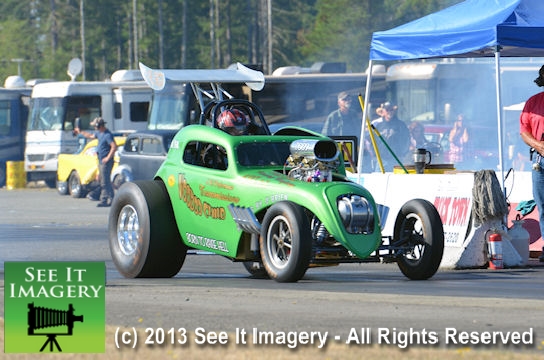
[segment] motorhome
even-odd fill
[[[90,124],[95,117],[100,116],[106,120],[108,128],[114,132],[127,132],[146,129],[149,106],[152,96],[152,92],[137,70],[120,70],[111,75],[111,80],[105,81],[72,81],[50,82],[35,85],[32,90],[30,110],[26,137],[25,160],[25,170],[29,181],[44,180],[49,187],[56,187],[57,158],[60,153],[74,153],[81,146],[80,139],[73,134],[74,127],[78,127],[84,130],[92,130]]]
[[[340,66],[332,66],[338,63],[315,63],[312,67],[308,68],[296,66],[290,66],[278,68],[270,75],[265,76],[265,86],[261,92],[252,91],[250,100],[257,104],[262,110],[271,128],[280,127],[286,124],[295,124],[320,132],[324,122],[329,113],[338,108],[337,99],[338,92],[347,91],[353,95],[364,94],[367,77],[366,73],[350,73]],[[372,77],[372,89],[370,103],[371,107],[377,107],[385,100],[385,68],[376,67]],[[359,103],[355,101],[352,105],[361,111]]]
[[[0,188],[6,184],[6,162],[11,161],[22,161],[24,154],[25,135],[28,112],[28,107],[31,89],[25,85],[24,80],[18,76],[9,76],[6,80],[3,88],[0,88]]]
[[[200,114],[200,110],[192,91],[190,85],[182,82],[175,82],[166,84],[165,88],[159,91],[154,91],[153,99],[150,107],[147,130],[178,130],[186,125],[197,123]]]
[[[337,108],[337,94],[342,91],[349,91],[355,95],[364,91],[366,80],[366,73],[347,73],[341,63],[316,63],[311,67],[289,66],[278,68],[270,75],[265,75],[265,87],[259,91],[254,91],[250,88],[241,84],[226,83],[221,85],[228,95],[237,98],[250,100],[261,108],[265,117],[272,128],[293,124],[320,131],[324,120],[330,112]],[[198,121],[200,109],[196,100],[190,84],[179,81],[170,81],[159,91],[154,91],[153,99],[149,115],[149,130],[164,129],[180,129],[184,126]],[[385,68],[374,71],[371,104],[376,107],[385,100]],[[203,100],[204,106],[208,98],[204,92]],[[213,89],[207,89],[208,93],[213,93]]]
[[[219,96],[224,97],[247,98],[242,84],[230,83],[220,84],[220,88],[214,89],[207,84],[203,84],[199,85],[199,90],[190,84],[182,81],[171,81],[165,84],[164,88],[153,91],[153,98],[150,106],[147,130],[179,130],[185,126],[198,123],[201,110],[200,105],[205,106],[213,99],[212,95],[216,90]]]

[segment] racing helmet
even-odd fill
[[[219,116],[217,122],[217,126],[222,130],[232,135],[242,135],[248,133],[249,119],[247,115],[243,112],[237,109],[231,109],[222,111]]]

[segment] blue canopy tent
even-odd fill
[[[498,121],[499,167],[502,174],[503,171],[502,134],[502,113],[500,77],[500,56],[526,56],[531,57],[544,56],[544,0],[467,0],[453,6],[392,29],[373,33],[370,49],[370,57],[365,95],[365,104],[368,104],[371,82],[373,61],[383,61],[448,57],[474,57],[495,56],[496,91]],[[362,168],[362,152],[359,156],[358,173]],[[369,106],[365,106],[365,118],[369,115]],[[504,181],[503,175],[500,181]]]

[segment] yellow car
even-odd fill
[[[94,139],[85,144],[80,152],[73,154],[60,154],[58,158],[57,181],[57,189],[60,195],[65,195],[69,194],[75,198],[83,198],[90,190],[99,185],[98,180],[98,169],[97,148],[98,140]],[[126,137],[122,136],[116,136],[115,141],[118,147],[123,147]],[[113,169],[116,168],[119,162],[119,155],[115,153]]]

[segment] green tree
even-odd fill
[[[368,25],[371,21],[373,13],[378,13],[382,3],[373,2],[369,0],[356,2],[345,0],[330,1],[324,0],[318,0],[316,4],[317,12],[313,26],[304,37],[304,42],[301,52],[309,63],[318,61],[333,62],[344,62],[349,65],[347,70],[356,71],[363,71],[362,62],[367,52],[364,44],[368,44],[371,33],[371,29]]]
[[[371,36],[374,31],[388,29],[453,4],[461,0],[361,0],[355,3],[344,0],[247,0],[243,1],[223,0],[191,1],[185,0],[1,0],[0,8],[0,60],[4,66],[0,69],[0,76],[4,78],[17,72],[18,66],[12,59],[24,59],[20,66],[24,79],[41,78],[70,79],[66,73],[67,65],[71,58],[79,57],[85,60],[84,75],[86,80],[104,80],[116,70],[123,68],[137,68],[139,60],[152,67],[179,68],[198,68],[225,67],[234,62],[260,64],[267,74],[279,66],[296,65],[308,66],[317,61],[344,61],[350,71],[363,71],[366,67]],[[269,41],[272,51],[269,55]]]
[[[459,2],[460,0],[386,0],[382,2],[370,0],[362,0],[356,3],[345,0],[318,0],[315,6],[317,12],[313,26],[308,29],[304,37],[304,43],[300,50],[306,60],[310,62],[321,61],[341,61],[347,64],[348,70],[356,72],[365,70],[368,62],[369,48],[373,32],[389,29]]]

